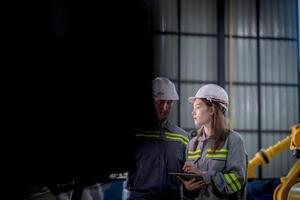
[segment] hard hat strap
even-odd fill
[[[225,101],[211,97],[209,97],[205,98],[211,102],[211,103],[214,102],[224,104],[226,107],[227,105],[227,103]]]

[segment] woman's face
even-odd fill
[[[213,107],[210,107],[205,104],[203,100],[199,99],[196,99],[193,104],[193,107],[192,116],[194,120],[195,127],[198,129],[201,128],[202,125],[208,125],[211,121],[211,120],[213,113]]]

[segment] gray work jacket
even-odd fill
[[[244,184],[246,180],[246,174],[247,156],[242,138],[237,132],[231,131],[227,137],[222,147],[213,152],[211,148],[211,139],[206,138],[204,134],[199,137],[194,137],[189,143],[187,149],[187,162],[193,162],[199,158],[200,158],[197,163],[197,167],[202,171],[203,180],[208,184],[197,191],[189,192],[183,188],[184,198],[185,199],[218,200],[219,199],[243,199]],[[198,139],[198,144],[195,150],[195,143]]]
[[[171,123],[170,121],[166,121],[158,130],[139,131],[135,136],[136,140],[135,147],[135,160],[136,170],[129,172],[128,185],[127,185],[129,192],[129,199],[180,199],[180,189],[181,183],[176,176],[167,174],[170,172],[182,172],[182,168],[184,164],[185,160],[186,146],[189,141],[187,134],[184,130]]]

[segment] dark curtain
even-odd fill
[[[94,3],[69,1],[48,0],[50,1],[25,2],[17,5],[12,5],[12,11],[7,15],[10,32],[6,50],[8,62],[9,76],[7,81],[8,89],[8,98],[10,111],[7,118],[10,123],[11,128],[7,138],[10,147],[7,154],[8,158],[14,160],[9,163],[12,180],[18,183],[18,190],[23,189],[20,193],[24,196],[28,195],[33,186],[46,185],[50,186],[74,180],[84,185],[107,180],[109,173],[129,171],[131,165],[133,130],[150,127],[154,124],[151,91],[152,67],[152,43],[149,32],[149,19],[146,12],[145,7],[141,1],[114,1]]]

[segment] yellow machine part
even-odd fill
[[[272,157],[273,157],[277,154],[278,154],[287,149],[288,149],[291,141],[291,136],[287,136],[286,138],[278,142],[274,145],[270,147],[266,150],[262,149],[261,152],[256,153],[254,158],[252,159],[248,162],[248,166],[247,175],[248,179],[255,178],[254,169],[257,167],[266,163],[261,153],[265,153],[263,154],[267,157],[268,161],[271,161]]]
[[[275,190],[273,194],[273,199],[276,200],[281,200],[294,199],[292,200],[298,199],[300,200],[300,184],[294,184],[298,182],[299,182],[300,174],[300,159],[298,158],[296,162],[290,170],[287,176],[285,177],[281,177],[281,183]],[[292,128],[290,147],[291,150],[299,150],[300,148],[300,124],[295,124]]]
[[[300,182],[297,183],[293,186],[291,188],[288,194],[288,200],[300,200]]]
[[[293,126],[292,129],[292,133],[291,137],[292,136],[291,140],[290,149],[292,150],[296,149],[300,149],[300,124],[297,124]]]
[[[252,179],[256,177],[254,173],[255,168],[261,165],[266,164],[271,161],[274,156],[290,148],[291,150],[300,149],[300,124],[295,124],[297,125],[292,126],[291,131],[291,135],[290,135],[283,139],[277,142],[275,145],[271,146],[266,150],[262,149],[260,152],[256,153],[253,159],[252,159],[248,162],[248,166],[247,175],[248,179]]]
[[[300,124],[295,124],[291,129],[291,135],[290,135],[276,143],[275,145],[271,146],[266,150],[262,149],[260,152],[256,153],[253,159],[248,162],[248,169],[247,173],[248,179],[255,178],[254,169],[259,166],[270,162],[273,157],[278,154],[289,148],[290,150],[299,151],[300,149]],[[296,162],[285,177],[281,177],[281,183],[275,190],[273,194],[273,200],[300,200],[300,159],[298,158]]]
[[[291,169],[286,177],[281,177],[281,183],[275,190],[273,194],[273,199],[276,200],[286,200],[289,192],[291,188],[297,181],[300,175],[300,159],[298,159]]]

